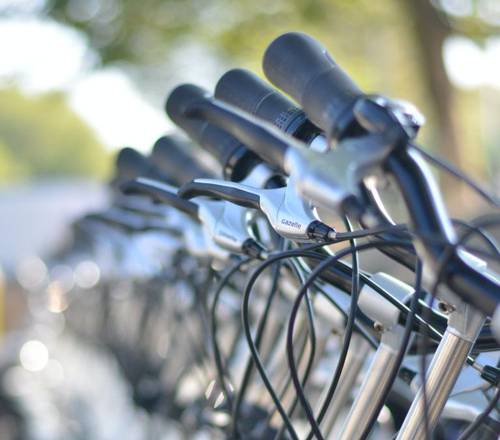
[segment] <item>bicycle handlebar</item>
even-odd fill
[[[210,98],[208,91],[194,85],[189,84],[185,84],[175,88],[170,94],[167,100],[165,108],[168,115],[172,120],[175,123],[187,133],[190,138],[216,158],[222,166],[225,174],[230,180],[239,180],[245,176],[248,167],[258,162],[257,156],[246,148],[243,144],[228,133],[202,119],[193,119],[186,117],[185,112],[187,107],[197,101]]]
[[[229,201],[230,202],[240,206],[256,209],[260,209],[260,198],[258,194],[238,188],[195,180],[182,186],[178,192],[179,197],[185,199],[189,199],[200,196],[207,196]]]
[[[116,159],[116,172],[118,180],[128,180],[142,176],[166,181],[170,181],[169,176],[165,174],[155,166],[144,156],[133,148],[125,147],[118,152]]]
[[[417,232],[417,237],[421,244],[424,260],[435,270],[445,264],[442,280],[447,286],[463,299],[488,316],[492,316],[495,312],[499,303],[500,282],[471,266],[458,254],[456,247],[457,239],[438,190],[434,185],[434,181],[418,152],[405,149],[389,157],[386,163],[386,170],[394,176],[401,191],[410,214],[410,218]],[[448,261],[441,260],[448,255]]]
[[[197,177],[213,177],[213,175],[207,170],[195,159],[194,154],[189,145],[177,137],[171,136],[162,136],[154,144],[150,159],[154,164],[157,167],[172,179],[179,186]]]
[[[321,131],[307,119],[304,112],[282,94],[252,72],[244,69],[234,69],[225,73],[218,81],[215,88],[214,97],[243,110],[277,126],[281,130],[306,142],[310,141]]]
[[[291,32],[282,35],[273,41],[266,50],[263,61],[264,72],[269,81],[290,95],[300,104],[311,121],[323,130],[328,136],[336,138],[343,132],[348,129],[351,122],[350,114],[355,102],[363,93],[344,71],[340,68],[320,43],[311,37],[303,33]]]
[[[284,172],[285,156],[286,152],[291,144],[298,142],[282,133],[270,124],[259,121],[252,116],[237,109],[214,99],[206,98],[205,99],[192,102],[190,106],[186,108],[186,116],[192,118],[202,118],[222,128],[245,144],[253,151],[269,163]]]
[[[147,195],[157,202],[166,204],[175,208],[186,214],[194,220],[198,220],[198,207],[197,205],[182,198],[177,195],[177,190],[169,185],[150,179],[142,178],[138,178],[136,179],[125,182],[120,186],[123,193],[128,194],[143,194]]]

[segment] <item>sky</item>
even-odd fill
[[[28,14],[11,18],[0,19],[0,85],[13,77],[26,93],[35,93],[59,90],[67,92],[70,105],[96,132],[106,147],[113,149],[126,145],[145,151],[149,150],[156,139],[173,128],[161,109],[148,102],[126,73],[118,68],[99,68],[98,56],[90,50],[84,34],[48,19],[32,18]],[[463,88],[473,88],[488,86],[500,89],[500,37],[490,38],[482,48],[467,38],[457,36],[449,39],[444,48],[444,58],[449,76],[456,85]],[[43,4],[43,0],[16,0],[16,7],[23,4],[32,11]],[[1,0],[9,3],[15,0]]]

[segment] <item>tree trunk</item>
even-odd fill
[[[421,64],[422,72],[437,119],[437,138],[439,142],[439,153],[448,160],[463,169],[464,161],[460,139],[457,134],[458,125],[455,110],[455,91],[446,74],[442,51],[445,40],[451,33],[451,29],[440,15],[439,11],[432,5],[430,0],[404,0],[404,4],[412,22],[415,39],[421,54]],[[451,177],[443,175],[441,182],[444,190],[450,195],[454,184]]]

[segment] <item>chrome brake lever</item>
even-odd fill
[[[308,202],[298,196],[294,185],[291,181],[286,187],[267,189],[260,189],[238,183],[212,179],[197,179],[179,189],[179,196],[186,198],[191,198],[200,195],[222,198],[240,206],[259,210],[265,215],[271,226],[281,236],[297,241],[323,241],[335,238],[335,230],[318,220]]]
[[[263,247],[250,234],[248,225],[246,209],[228,202],[219,200],[211,200],[205,197],[197,197],[191,200],[199,206],[198,215],[201,223],[208,236],[218,245],[225,249],[235,253],[244,254],[258,258],[264,258],[266,253]]]

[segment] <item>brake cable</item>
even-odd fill
[[[252,274],[247,282],[243,299],[242,312],[242,321],[248,344],[250,347],[251,355],[246,366],[235,404],[233,408],[232,421],[232,435],[236,437],[238,428],[237,421],[245,393],[251,378],[252,370],[254,362],[258,365],[257,359],[255,355],[260,344],[267,319],[272,302],[278,289],[278,284],[281,265],[275,266],[272,277],[272,285],[265,305],[264,312],[259,321],[256,333],[255,344],[252,339],[248,317],[248,302],[249,292],[248,285],[252,286],[258,276],[262,271],[258,270],[263,266],[267,268],[266,261],[258,266]],[[272,397],[277,400],[276,395],[263,369],[259,369],[262,378]],[[290,433],[294,432],[290,421],[288,419],[287,427],[291,429]],[[281,239],[279,247],[283,247],[285,243],[285,239]],[[283,410],[284,419],[286,424],[287,417]]]
[[[350,248],[352,251],[352,277],[351,300],[349,314],[347,318],[346,329],[344,334],[342,350],[338,360],[333,381],[328,393],[332,398],[335,391],[343,369],[352,337],[356,314],[359,292],[359,265],[358,254],[356,250],[356,242],[354,238],[350,238]],[[316,435],[320,440],[321,436],[321,431],[319,427],[321,420],[316,421],[310,407],[308,408],[311,413],[306,413],[314,423],[311,426],[311,431],[308,436],[308,440],[312,437],[313,432],[317,430]],[[347,216],[344,216],[344,222],[349,232],[352,232],[352,226]],[[293,323],[291,314],[290,319],[290,330],[289,335],[293,335]],[[308,404],[304,394],[302,395],[304,404]],[[326,407],[331,403],[328,400]]]
[[[256,277],[269,265],[277,261],[294,256],[300,257],[304,255],[309,256],[307,252],[324,246],[330,243],[323,243],[306,246],[300,249],[281,252],[276,255],[272,255],[254,271],[246,286],[243,301],[243,310],[248,309],[250,288]],[[250,349],[253,353],[256,366],[261,375],[265,385],[269,392],[293,439],[297,439],[294,429],[279,400],[272,389],[259,356],[255,349],[252,339],[251,331],[248,322],[244,322],[244,329]],[[336,255],[328,258],[319,265],[315,269],[301,289],[302,297],[307,288],[313,283],[315,279],[322,271],[326,267],[342,257],[352,252],[352,248],[347,248]],[[397,246],[408,247],[412,245],[405,241],[394,240],[389,241],[385,240],[371,243],[365,243],[358,245],[355,250],[371,249],[377,246]],[[241,394],[239,394],[233,412],[233,425],[238,417],[242,401]],[[323,405],[320,415],[322,419],[327,408]],[[327,402],[331,401],[331,396],[327,396]],[[233,426],[233,436],[235,433],[234,424]],[[317,255],[312,254],[317,258],[322,258]],[[328,262],[328,264],[323,263]]]
[[[313,411],[308,402],[299,380],[295,364],[293,350],[293,338],[295,317],[302,298],[302,288],[301,288],[294,303],[290,317],[287,339],[287,353],[291,376],[300,402],[311,426],[311,432],[307,438],[310,439],[313,433],[319,439],[323,439],[319,425],[314,417]],[[344,339],[343,346],[347,346],[346,353],[350,342],[354,324],[357,305],[357,299],[359,291],[359,265],[356,251],[354,251],[355,242],[354,238],[351,238],[352,258],[353,265],[352,270],[351,305],[347,323],[346,330],[344,334]],[[347,217],[344,218],[345,224],[349,232],[352,232],[352,226]],[[341,365],[340,370],[342,370],[345,360],[340,356],[338,365]],[[306,287],[303,292],[308,292]]]
[[[466,440],[470,438],[475,431],[476,431],[497,405],[500,399],[500,388],[498,388],[495,394],[486,407],[482,413],[477,416],[473,423],[468,426],[465,431],[464,430],[457,440]]]
[[[412,246],[406,241],[394,240],[385,240],[361,244],[344,249],[340,251],[335,255],[329,257],[318,265],[311,273],[309,277],[302,287],[297,296],[290,318],[290,326],[293,328],[300,300],[304,294],[305,291],[314,281],[329,265],[333,264],[341,258],[355,251],[359,251],[374,248],[378,246],[397,246],[408,247]],[[335,374],[328,390],[327,395],[323,403],[317,418],[317,423],[320,424],[326,413],[326,410],[332,397],[340,376],[340,371],[339,366],[345,362],[347,351],[344,345]],[[351,312],[348,317],[354,320],[354,316]]]
[[[242,317],[245,334],[255,364],[268,391],[290,434],[294,440],[298,440],[298,437],[289,418],[286,413],[279,399],[275,393],[270,383],[252,337],[250,326],[247,319],[250,294],[253,285],[260,274],[270,265],[278,261],[295,256],[299,257],[308,251],[322,247],[330,243],[316,243],[302,248],[279,252],[278,254],[270,255],[269,258],[257,267],[247,282],[244,293],[242,308]],[[240,392],[233,408],[233,426],[232,435],[236,436],[236,421],[239,416],[242,402],[242,393]]]
[[[461,180],[476,192],[480,196],[489,203],[497,208],[500,208],[500,201],[497,196],[491,194],[463,172],[447,161],[438,157],[419,146],[411,142],[410,146],[419,152],[423,157],[436,166],[437,166],[446,171],[457,179]]]
[[[310,294],[309,291],[306,295],[307,316],[309,328],[309,332],[311,343],[311,348],[309,352],[308,360],[306,366],[302,379],[302,387],[306,384],[313,366],[316,350],[316,336],[314,326],[314,322],[313,309],[310,300]],[[291,268],[302,283],[305,280],[303,270],[299,264],[294,258],[290,258],[291,262],[290,263]],[[286,382],[280,394],[280,401],[287,391],[292,381],[291,375],[288,375]],[[292,417],[298,402],[298,396],[295,396],[288,411],[288,416]],[[300,351],[298,360],[299,364],[302,360],[307,342],[307,338],[305,338],[304,343]],[[281,439],[286,428],[286,425],[283,425],[275,437],[275,440]]]
[[[461,220],[453,219],[452,222],[468,230],[472,229],[475,234],[479,235],[482,239],[490,248],[496,255],[500,254],[500,250],[494,238],[490,236],[487,232],[478,227]]]
[[[242,268],[246,264],[252,261],[253,257],[248,257],[239,260],[227,271],[219,281],[214,293],[211,309],[211,340],[214,358],[219,384],[228,404],[230,411],[232,407],[232,397],[228,390],[225,378],[230,375],[226,369],[226,364],[222,357],[217,339],[217,325],[216,312],[219,301],[220,295],[229,282],[230,278]]]

